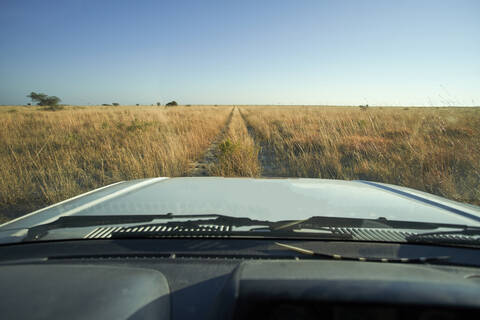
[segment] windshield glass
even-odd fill
[[[320,216],[327,217],[437,223],[476,227],[480,224],[480,41],[476,41],[480,30],[480,5],[479,1],[181,1],[6,1],[0,2],[0,226],[0,243],[24,237],[27,229],[68,216],[206,215],[210,214],[267,221],[298,221]],[[54,236],[58,239],[83,238],[98,226],[92,225],[81,231],[63,230]],[[309,228],[296,224],[296,236]],[[117,219],[120,226],[136,224]],[[257,232],[248,227],[243,236]],[[328,219],[322,227],[333,228]],[[318,232],[319,224],[309,226]]]

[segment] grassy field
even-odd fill
[[[215,159],[208,167],[208,174],[222,176],[262,176],[309,177],[335,179],[364,179],[407,186],[464,202],[480,205],[480,108],[373,108],[363,111],[356,107],[223,107],[203,106],[181,107],[69,107],[60,111],[43,111],[36,107],[0,107],[0,220],[7,220],[95,188],[121,180],[161,176],[187,176],[192,174],[192,164],[202,158],[215,140]],[[227,121],[231,112],[232,116],[228,126]]]
[[[213,107],[192,108],[184,107],[168,108],[160,107],[70,107],[65,110],[52,112],[23,107],[1,107],[0,115],[0,218],[6,220],[92,189],[122,180],[161,176],[181,176],[189,173],[191,163],[201,155],[224,125],[231,108]]]
[[[257,140],[272,156],[270,166],[275,168],[274,173],[278,176],[314,177],[332,179],[359,179],[383,182],[410,187],[460,201],[480,205],[480,108],[373,108],[363,111],[358,108],[287,108],[250,108],[242,110],[249,125],[254,129]]]

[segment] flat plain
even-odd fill
[[[162,176],[237,176],[260,177],[301,177],[354,180],[358,179],[389,183],[413,188],[463,202],[480,205],[480,108],[460,108],[370,107],[365,110],[355,107],[271,106],[203,106],[154,107],[146,106],[96,107],[70,107],[57,111],[45,111],[37,107],[3,106],[0,111],[0,221],[6,221],[42,207],[117,181]]]

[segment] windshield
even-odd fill
[[[132,226],[119,217],[146,215],[220,215],[274,222],[307,220],[313,217],[364,219],[449,224],[453,230],[480,226],[480,41],[480,3],[476,1],[210,1],[7,1],[0,2],[0,236],[0,244],[14,237],[24,237],[28,229],[57,221],[60,217],[116,216],[119,223],[109,220],[109,228]],[[81,239],[101,225],[91,224],[80,232],[65,228],[54,237],[58,239]],[[296,224],[296,229],[283,230],[300,235],[308,226]],[[337,228],[328,220],[309,228]],[[255,235],[255,229],[243,230],[242,236]],[[380,227],[398,230],[398,225]],[[157,220],[140,223],[165,223]]]

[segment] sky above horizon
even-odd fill
[[[64,103],[82,105],[118,102],[122,104],[150,104],[175,100],[182,104],[253,104],[372,105],[467,106],[480,106],[480,0],[337,1],[239,0],[235,1],[75,0],[1,0],[0,8],[0,104],[26,104],[30,100],[25,96],[32,91],[59,96]]]

